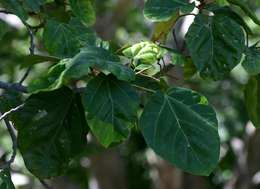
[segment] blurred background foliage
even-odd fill
[[[148,149],[141,134],[137,130],[132,133],[129,140],[119,146],[106,149],[97,144],[93,138],[88,146],[88,150],[78,163],[73,164],[71,169],[66,176],[48,181],[55,189],[177,189],[255,189],[260,188],[260,132],[256,130],[248,120],[243,100],[243,88],[249,77],[239,64],[232,72],[229,78],[217,82],[201,79],[196,75],[189,79],[185,79],[184,68],[176,66],[169,72],[168,82],[174,85],[187,86],[198,91],[208,97],[210,102],[215,108],[218,114],[219,126],[219,132],[222,143],[220,164],[209,177],[202,177],[194,176],[184,173],[161,159]],[[96,32],[101,38],[110,42],[116,47],[148,39],[152,36],[153,25],[144,18],[142,12],[144,0],[96,0],[95,5],[97,20],[95,27]],[[24,56],[28,55],[30,39],[26,29],[16,16],[0,13],[0,27],[6,28],[6,32],[0,33],[1,38],[0,45],[0,81],[15,82],[20,79],[25,70],[20,67],[27,62]],[[36,189],[45,187],[25,169],[22,158],[18,155],[12,169],[12,179],[18,189]],[[5,128],[2,124],[0,130],[0,161],[6,158],[11,151],[11,141]],[[232,7],[242,15],[255,34],[250,37],[250,45],[260,40],[260,28],[257,26],[236,7]],[[42,30],[38,31],[36,40],[37,54],[45,54],[42,42]],[[260,0],[244,0],[260,17]],[[35,66],[29,80],[47,68],[49,64],[40,64]],[[13,93],[5,93],[1,91],[2,95],[6,95],[14,101],[21,99],[20,95]],[[177,46],[170,34],[166,42],[169,47]],[[180,28],[184,26],[188,18],[175,25]],[[218,3],[223,5],[228,3],[224,0],[218,0]],[[183,39],[180,34],[179,41]]]

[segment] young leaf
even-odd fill
[[[174,14],[181,10],[181,11],[186,12],[191,12],[195,7],[195,3],[191,4],[187,2],[179,0],[147,0],[146,5],[145,3],[144,13],[145,17],[149,19],[154,22],[158,22],[167,21],[171,19]]]
[[[248,83],[245,88],[245,102],[248,114],[250,119],[254,125],[255,127],[259,128],[260,126],[260,87],[260,75],[255,76],[251,77]]]
[[[245,59],[242,63],[242,65],[245,69],[250,75],[255,75],[260,74],[260,48],[255,46],[251,46],[253,47],[248,48],[245,53],[246,55]]]
[[[123,80],[128,81],[134,80],[135,76],[135,73],[129,68],[121,63],[119,57],[113,54],[107,50],[102,48],[92,46],[88,46],[88,47],[83,48],[80,53],[77,54],[72,60],[71,66],[67,69],[65,74],[64,76],[67,80],[74,79],[78,79],[88,74],[90,69],[91,68],[95,68],[105,73],[109,72],[116,76],[119,80]]]
[[[155,63],[165,55],[167,51],[166,49],[162,48],[154,43],[150,42],[141,42],[124,49],[122,52],[124,56],[128,58],[133,60],[135,65],[144,64],[151,64]]]
[[[113,75],[106,76],[101,74],[89,82],[85,91],[82,98],[85,109],[88,114],[92,117],[94,116],[105,123],[112,125],[114,130],[121,135],[125,136],[128,130],[128,122],[132,122],[136,119],[139,102],[138,96],[135,91],[130,84],[124,81],[117,80]],[[104,126],[106,124],[101,124]]]
[[[61,58],[71,57],[78,53],[81,47],[82,47],[88,44],[89,45],[94,45],[96,40],[96,36],[94,32],[90,29],[80,24],[77,20],[73,19],[68,23],[64,23],[53,20],[48,20],[46,25],[44,29],[43,38],[44,43],[45,47],[50,54]]]
[[[191,55],[193,61],[199,72],[203,75],[212,77],[214,79],[221,79],[233,69],[241,60],[242,56],[245,46],[245,37],[242,28],[234,21],[227,16],[220,15],[216,14],[213,16],[209,16],[201,14],[196,16],[194,23],[191,26],[186,36],[186,42]]]
[[[0,188],[3,189],[15,189],[14,185],[13,184],[11,179],[10,172],[6,170],[0,170]]]
[[[61,175],[68,169],[70,161],[76,156],[84,151],[86,143],[86,135],[88,131],[88,127],[86,122],[83,108],[81,104],[80,97],[67,88],[62,88],[56,91],[39,93],[31,96],[26,100],[24,107],[19,111],[15,113],[15,124],[18,129],[18,145],[26,166],[36,177],[43,179]]]
[[[220,143],[218,134],[217,125],[218,125],[215,112],[207,103],[207,100],[202,96],[190,90],[181,88],[171,88],[166,93],[158,92],[153,96],[145,107],[142,115],[140,119],[140,127],[146,141],[151,148],[157,153],[170,162],[183,170],[196,175],[209,175],[216,166],[219,158]]]
[[[89,26],[94,24],[95,22],[95,13],[91,0],[69,0],[72,11],[77,17],[83,21],[85,25]]]

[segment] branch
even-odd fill
[[[14,14],[12,12],[5,10],[0,10],[0,13],[7,14]]]
[[[138,85],[132,84],[132,86],[138,89],[143,91],[152,93],[156,93],[156,91],[151,89],[146,88]]]
[[[13,90],[18,92],[27,93],[28,93],[27,88],[24,86],[18,83],[8,83],[0,81],[0,89]]]
[[[13,152],[11,157],[8,161],[1,165],[0,164],[0,169],[3,169],[10,168],[10,166],[14,161],[16,156],[17,150],[17,140],[15,132],[12,125],[11,124],[8,120],[8,119],[5,118],[4,121],[7,128],[9,134],[11,138],[13,144],[12,147]]]
[[[149,78],[157,82],[160,82],[160,80],[156,78],[142,73],[139,73],[135,75],[138,75]]]
[[[25,104],[22,104],[16,107],[11,109],[0,116],[0,120],[1,122],[4,118],[5,120],[5,116],[6,117],[12,113],[13,113],[21,109],[24,105]]]
[[[34,55],[35,48],[34,39],[34,32],[32,28],[32,27],[25,23],[24,23],[28,30],[30,39],[30,48],[29,46],[30,55]],[[32,69],[32,66],[30,66],[26,71],[23,76],[19,82],[21,84],[25,81]]]

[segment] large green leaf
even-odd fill
[[[252,46],[246,50],[246,55],[245,59],[242,64],[242,65],[245,69],[250,75],[256,75],[260,73],[260,48],[255,46]]]
[[[202,96],[190,90],[181,88],[170,88],[167,92],[163,93],[159,91],[151,98],[147,105],[146,105],[140,120],[140,127],[145,139],[148,144],[154,151],[173,164],[187,172],[198,175],[209,175],[216,166],[219,158],[220,143],[218,134],[216,114],[212,108],[207,104],[207,100]]]
[[[260,126],[260,75],[255,76],[251,77],[248,83],[245,88],[245,102],[248,114],[250,119],[254,125],[255,127],[259,128]]]
[[[91,118],[94,116],[105,123],[112,125],[114,130],[120,134],[120,135],[127,136],[129,128],[128,126],[129,122],[134,122],[136,118],[137,114],[137,109],[139,104],[139,100],[137,95],[135,91],[130,84],[124,81],[117,80],[113,75],[106,76],[101,74],[89,82],[85,91],[82,98],[85,109]],[[102,127],[106,126],[106,124],[100,124]]]
[[[9,171],[5,170],[0,170],[0,189],[15,189],[14,185],[13,185]]]
[[[91,0],[69,0],[71,8],[72,8],[72,12],[87,25],[87,26],[92,25],[95,23],[95,12],[93,7],[92,4]]]
[[[132,80],[134,80],[135,76],[134,72],[126,66],[121,63],[119,57],[113,54],[109,51],[105,49],[97,47],[92,46],[88,46],[88,47],[83,48],[80,53],[75,56],[72,60],[71,66],[68,68],[66,72],[64,77],[68,80],[71,79],[77,79],[88,74],[90,70],[90,68],[96,68],[105,73],[109,72],[110,73],[114,74],[118,79],[127,81]]]
[[[96,36],[94,32],[90,29],[81,24],[76,19],[72,19],[69,23],[64,23],[53,20],[48,20],[46,25],[44,29],[43,38],[44,43],[45,47],[51,55],[63,58],[66,57],[71,57],[78,53],[81,47],[85,46],[86,44],[91,45],[95,44],[96,38]]]
[[[8,10],[15,14],[19,17],[24,21],[26,21],[28,19],[28,15],[24,8],[23,7],[20,1],[18,0],[2,0],[0,1],[3,6]]]
[[[174,14],[178,12],[180,10],[184,12],[191,12],[194,8],[195,7],[194,4],[191,4],[187,2],[180,0],[147,0],[146,5],[145,3],[144,13],[145,17],[155,22],[159,22],[166,21],[170,20]]]
[[[18,129],[18,146],[24,160],[26,167],[36,176],[40,178],[49,178],[63,174],[67,169],[71,160],[84,151],[86,143],[86,136],[88,129],[85,118],[83,107],[82,108],[80,97],[72,93],[72,91],[67,88],[62,88],[56,91],[39,93],[31,96],[27,99],[23,108],[15,114],[15,124]]]
[[[209,16],[202,14],[196,16],[194,23],[191,26],[186,36],[186,42],[191,55],[193,61],[198,70],[202,75],[207,76],[213,77],[214,79],[218,79],[222,78],[232,70],[241,60],[242,56],[245,46],[245,39],[243,31],[239,24],[238,24],[227,16],[215,14],[214,16]]]

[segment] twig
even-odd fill
[[[52,187],[47,184],[44,180],[39,179],[40,183],[47,189],[54,189]]]
[[[28,76],[32,68],[33,67],[29,67],[26,71],[23,76],[19,82],[19,84],[22,84]]]
[[[10,166],[14,161],[16,156],[17,150],[17,140],[15,132],[12,125],[11,124],[8,120],[8,119],[5,118],[4,121],[7,128],[9,134],[11,138],[13,144],[12,146],[12,150],[13,150],[11,158],[6,162],[4,164],[0,165],[0,169],[3,169],[10,168]]]
[[[172,31],[174,41],[177,49],[180,51],[180,49],[179,45],[175,31],[175,27]]]
[[[27,88],[19,83],[8,83],[0,81],[0,88],[3,89],[10,90],[14,90],[18,92],[27,93]]]
[[[0,10],[0,13],[9,14],[14,14],[12,12],[5,10]]]
[[[135,75],[138,75],[152,79],[157,82],[160,82],[160,80],[154,77],[146,75],[147,74],[140,73]]]
[[[34,55],[35,48],[34,39],[34,32],[33,30],[29,25],[25,24],[29,32],[30,40],[30,48],[29,46],[30,55]],[[25,73],[19,82],[21,84],[25,81],[29,74],[32,69],[32,66],[30,66],[26,71]]]
[[[132,86],[138,89],[148,92],[152,93],[156,93],[156,91],[151,89],[146,88],[138,85],[132,84]]]
[[[22,104],[18,106],[14,108],[13,108],[8,111],[4,113],[0,116],[0,122],[2,120],[12,113],[13,113],[21,109],[24,105],[25,104]]]

